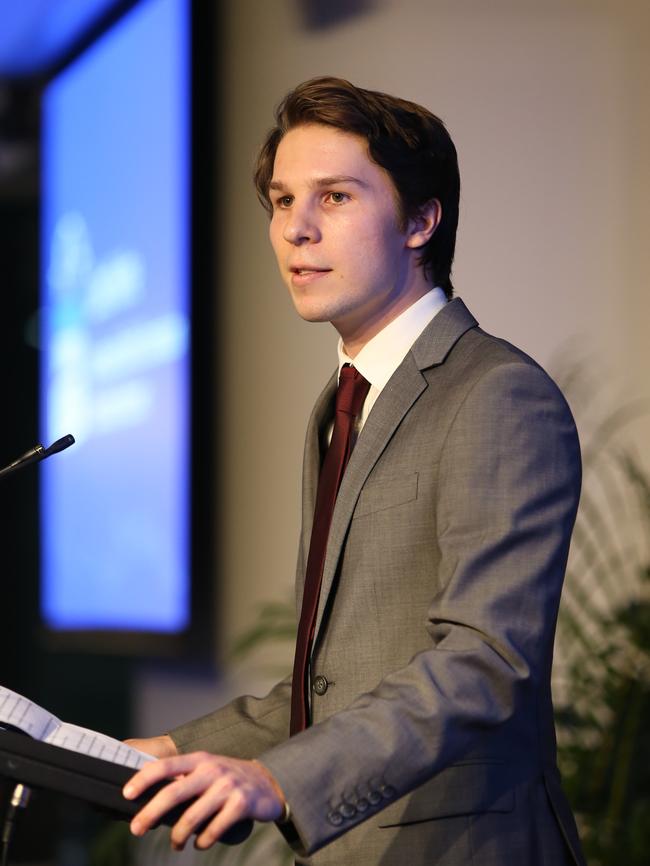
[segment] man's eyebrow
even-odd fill
[[[335,175],[313,179],[309,184],[312,188],[320,188],[335,185],[342,183],[352,183],[365,188],[369,185],[360,179],[347,175]],[[282,180],[272,180],[269,185],[269,190],[285,191],[289,188]]]

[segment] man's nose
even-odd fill
[[[294,204],[285,223],[283,234],[285,240],[294,245],[299,245],[304,243],[315,242],[320,239],[320,231],[311,209],[306,207],[301,207]]]

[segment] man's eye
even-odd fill
[[[344,202],[348,198],[347,194],[340,192],[330,192],[327,197],[335,204],[340,204]]]
[[[290,207],[293,200],[292,196],[286,195],[288,196],[283,196],[277,199],[275,203],[277,207],[281,208],[285,208]]]

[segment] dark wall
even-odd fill
[[[38,213],[36,200],[29,197],[11,197],[0,200],[0,461],[3,466],[37,442],[36,382],[37,378],[37,351],[26,342],[27,331],[37,308],[38,276]],[[33,677],[34,614],[37,606],[37,477],[35,469],[27,469],[0,482],[0,575],[2,625],[0,632],[0,682],[7,685],[29,683]]]

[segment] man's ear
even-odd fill
[[[442,210],[441,205],[438,199],[432,199],[423,205],[416,216],[409,219],[407,230],[406,246],[415,249],[422,247],[428,242],[437,228],[442,218]]]

